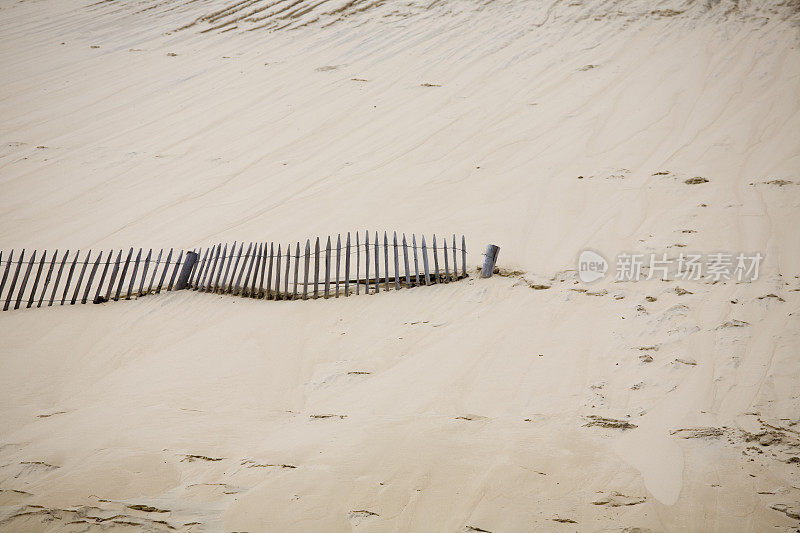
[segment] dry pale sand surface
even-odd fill
[[[334,300],[275,302],[183,291],[116,303],[20,310],[0,314],[0,531],[454,531],[798,531],[800,514],[800,7],[796,1],[438,0],[427,2],[352,0],[1,0],[0,16],[0,249],[196,248],[236,239],[292,242],[316,235],[383,229],[467,236],[470,278],[457,283]],[[759,252],[764,256],[758,280],[617,282],[612,275],[590,286],[577,280],[576,256],[587,246],[613,259],[618,253]],[[487,243],[500,245],[500,275],[480,280],[476,271]]]

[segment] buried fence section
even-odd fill
[[[244,252],[244,242],[219,243],[203,250],[163,249],[154,254],[153,249],[135,248],[101,251],[54,253],[24,250],[18,254],[0,251],[0,302],[5,310],[41,306],[48,297],[48,307],[58,298],[60,305],[137,299],[149,294],[186,289],[255,298],[280,300],[332,298],[347,297],[365,290],[366,294],[451,282],[467,276],[465,235],[459,244],[456,235],[439,241],[434,234],[430,242],[425,235],[410,235],[384,232],[382,245],[380,231],[364,232],[355,232],[355,243],[351,232],[314,238],[306,240],[304,252],[300,241],[295,245],[270,242],[251,242]],[[440,270],[440,252],[444,253],[444,270]]]

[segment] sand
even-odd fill
[[[177,0],[81,3],[53,0],[0,3],[0,248],[103,249],[134,246],[191,248],[244,239],[284,242],[357,230],[466,234],[470,278],[459,283],[329,301],[271,302],[177,291],[118,303],[14,311],[0,315],[0,531],[622,531],[796,531],[800,523],[800,239],[800,35],[797,2],[521,2],[234,2]],[[765,256],[757,281],[579,281],[576,256],[587,247],[613,259],[618,253],[759,252]],[[476,269],[489,242],[500,246],[499,275],[481,280]]]

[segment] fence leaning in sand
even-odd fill
[[[429,245],[423,235],[419,242],[413,233],[409,240],[405,234],[369,232],[348,234],[321,242],[319,237],[304,243],[245,242],[221,243],[207,248],[185,251],[159,250],[156,257],[152,248],[143,256],[144,249],[112,250],[94,255],[90,249],[82,257],[80,251],[34,252],[26,256],[24,248],[16,257],[13,249],[7,255],[0,251],[0,302],[3,310],[93,302],[99,303],[137,298],[162,291],[189,290],[271,300],[335,298],[451,282],[466,278],[466,237],[438,240],[434,234]]]

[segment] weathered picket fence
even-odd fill
[[[353,240],[348,231],[343,242],[339,233],[333,246],[330,235],[322,248],[318,236],[312,248],[311,239],[307,240],[302,251],[300,242],[285,246],[271,242],[250,242],[245,251],[244,243],[220,244],[204,249],[180,252],[173,262],[174,249],[170,249],[162,262],[164,250],[160,250],[154,260],[152,248],[142,260],[143,249],[130,248],[123,258],[123,250],[111,251],[104,257],[102,250],[92,263],[92,250],[88,251],[81,261],[80,250],[71,255],[68,249],[60,258],[57,249],[49,260],[45,251],[38,258],[36,250],[26,259],[24,249],[15,260],[13,250],[4,258],[0,250],[2,277],[0,281],[0,300],[3,310],[35,307],[93,302],[137,298],[150,294],[183,289],[263,299],[286,300],[327,298],[400,289],[455,281],[466,277],[466,242],[462,234],[460,248],[453,234],[450,248],[445,237],[440,249],[434,234],[430,248],[422,235],[419,247],[415,235],[411,235],[410,246],[404,233],[399,243],[396,231],[391,238],[384,232],[382,242],[377,231],[371,241],[369,232],[365,232],[363,243],[358,232]]]

